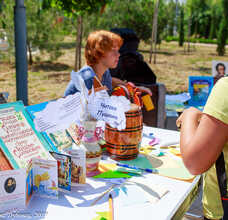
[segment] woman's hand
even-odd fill
[[[150,89],[143,86],[136,86],[139,90],[141,93],[146,93],[150,95],[151,97],[152,95],[152,93]]]

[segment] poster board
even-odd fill
[[[212,76],[189,76],[189,93],[191,98],[190,99],[187,103],[191,106],[204,106],[206,103],[208,97],[212,89],[214,84],[214,80]]]
[[[228,76],[228,62],[223,61],[219,61],[213,60],[212,63],[212,75],[213,77],[217,77],[218,75],[223,76],[221,75],[225,76]]]

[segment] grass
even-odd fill
[[[139,48],[139,52],[143,55],[144,59],[149,65],[156,75],[159,83],[165,84],[168,93],[178,93],[187,91],[188,87],[188,76],[193,75],[211,75],[211,60],[221,60],[226,61],[228,58],[228,53],[223,57],[216,56],[216,45],[206,45],[196,44],[191,47],[191,52],[187,54],[186,50],[187,46],[183,47],[179,47],[177,42],[162,42],[156,56],[156,64],[148,62],[149,58],[150,45],[141,42]],[[53,62],[48,61],[49,57],[46,55],[42,55],[39,62],[37,62],[28,68],[28,96],[29,104],[34,104],[57,98],[62,97],[65,89],[70,79],[70,73],[74,66],[75,50],[73,46],[75,44],[72,39],[70,43],[69,38],[66,43],[62,43],[62,50],[63,54],[57,61]],[[16,89],[15,68],[13,63],[7,63],[4,58],[4,61],[0,61],[0,91],[7,91],[10,93],[9,100],[11,102],[16,100]],[[82,60],[84,65],[84,54]]]

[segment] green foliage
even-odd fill
[[[151,37],[153,18],[153,13],[155,4],[153,0],[115,0],[106,7],[105,11],[102,15],[100,14],[87,15],[84,19],[84,30],[86,35],[92,30],[100,29],[104,29],[109,30],[112,28],[130,28],[134,30],[139,38],[145,41],[149,41]],[[162,38],[162,34],[167,24],[168,17],[166,15],[167,5],[164,0],[160,0],[158,19],[158,40]]]
[[[29,55],[29,63],[32,64],[33,60],[32,52],[36,51],[40,51],[41,53],[45,51],[49,53],[52,60],[56,59],[61,55],[58,44],[55,43],[63,40],[64,29],[63,26],[64,21],[61,21],[62,15],[58,11],[54,9],[44,10],[41,9],[40,0],[32,0],[34,1],[26,0],[25,5],[26,9],[27,43]],[[13,10],[15,3],[14,1],[5,1],[4,7],[2,13],[3,16],[0,19],[4,23],[6,24],[5,29],[10,46],[10,53],[13,54],[14,46],[14,25],[13,20],[14,22]]]
[[[174,32],[175,21],[176,13],[176,2],[175,4],[174,0],[170,0],[167,5],[167,14],[168,18],[167,25],[168,36],[173,36]]]
[[[0,29],[3,29],[5,35],[9,44],[9,47],[7,51],[9,60],[10,62],[13,61],[14,57],[14,26],[13,11],[14,1],[2,1],[1,3],[0,22]]]
[[[218,33],[218,38],[217,51],[219,56],[223,56],[225,54],[225,50],[226,40],[228,36],[228,23],[226,18],[224,18],[221,23],[220,26],[219,35]]]
[[[196,38],[191,38],[188,40],[192,43],[198,43],[213,44],[217,44],[217,40],[216,39],[212,39]],[[171,36],[167,36],[165,40],[167,41],[165,42],[178,41],[179,39],[179,37]],[[226,44],[228,44],[228,40],[227,39]],[[186,41],[188,41],[187,37],[185,40]]]
[[[179,46],[183,46],[184,42],[184,10],[182,6],[180,9],[180,13],[179,28]]]
[[[150,38],[151,34],[152,27],[153,11],[153,1],[124,0],[120,0],[114,0],[111,4],[107,5],[105,12],[101,15],[100,14],[88,15],[84,20],[89,21],[85,25],[85,32],[86,34],[92,30],[97,29],[105,29],[109,30],[116,27],[125,27],[132,28],[137,33],[138,37],[145,40]]]
[[[191,17],[191,35],[202,38],[214,38],[214,36],[218,30],[218,25],[221,20],[221,12],[220,14],[221,9],[220,0],[187,0],[186,6],[187,12],[187,17]]]
[[[28,48],[38,48],[41,52],[46,51],[50,54],[51,60],[55,60],[61,55],[59,46],[55,43],[63,40],[62,25],[63,18],[59,12],[54,9],[42,10],[38,0],[32,1],[27,0],[26,3],[27,25],[27,42]]]
[[[66,15],[71,17],[73,15],[81,15],[87,13],[91,13],[95,12],[99,10],[101,6],[106,6],[104,5],[108,3],[112,0],[73,0],[75,1],[69,0],[43,0],[43,8],[57,8],[64,11]]]

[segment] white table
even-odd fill
[[[59,199],[57,200],[33,197],[27,209],[19,213],[15,213],[15,219],[51,219],[49,220],[57,219],[68,220],[72,219],[77,220],[90,220],[96,217],[96,212],[108,211],[108,207],[107,196],[104,196],[95,206],[91,206],[91,202],[109,188],[110,188],[111,183],[103,182],[90,178],[84,186],[79,186],[73,189],[73,191],[69,193],[64,193],[60,192]],[[147,177],[152,179],[153,183],[158,184],[167,188],[169,192],[162,197],[159,201],[153,204],[150,203],[138,204],[122,207],[118,204],[115,203],[115,197],[114,200],[114,214],[115,220],[124,220],[128,219],[135,220],[141,219],[146,220],[146,219],[167,220],[171,219],[178,210],[179,208],[188,197],[191,200],[193,196],[191,194],[193,189],[197,187],[200,177],[198,176],[191,182],[181,181],[153,174],[148,174]],[[179,142],[179,132],[168,130],[148,127],[144,127],[144,133],[147,134],[152,133],[161,139],[160,145],[174,144]],[[146,136],[145,134],[142,141],[146,141]],[[9,217],[13,219],[14,215]],[[143,178],[142,176],[137,178]]]

